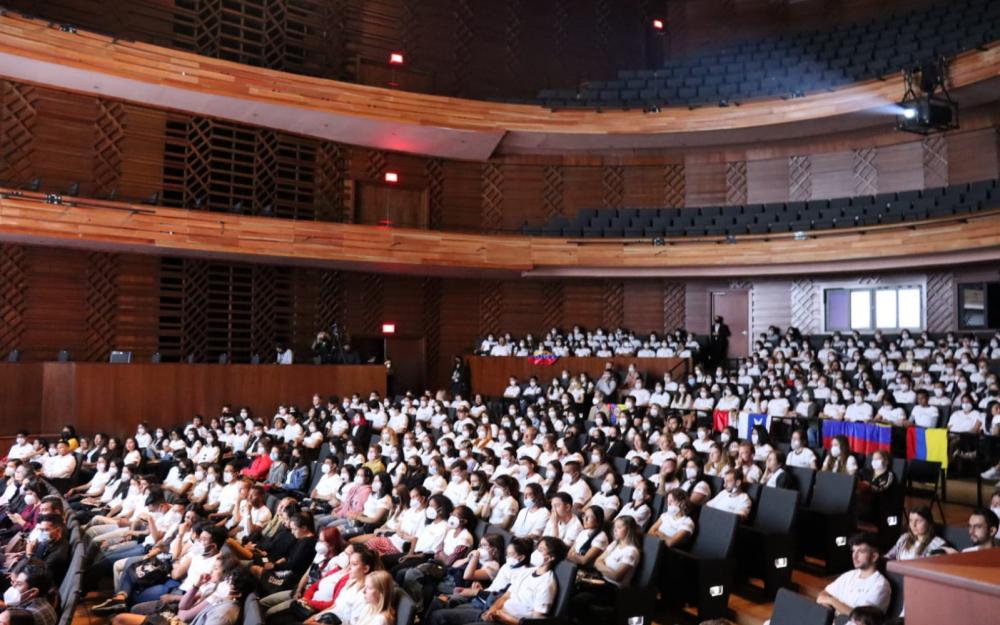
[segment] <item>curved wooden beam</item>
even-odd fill
[[[962,217],[931,220],[923,223],[809,233],[807,240],[794,240],[792,234],[739,237],[734,244],[720,239],[668,239],[665,246],[654,246],[649,239],[572,239],[460,233],[253,217],[72,198],[73,203],[51,204],[39,193],[11,194],[0,189],[0,240],[30,244],[68,246],[98,250],[201,257],[291,265],[310,265],[351,270],[436,275],[481,275],[541,277],[588,277],[713,276],[828,273],[937,266],[1000,260],[1000,209]]]
[[[419,94],[289,74],[87,32],[64,32],[46,22],[8,13],[0,17],[0,75],[17,80],[263,126],[326,139],[396,151],[464,159],[486,159],[500,146],[504,151],[538,152],[679,147],[782,139],[891,124],[895,102],[904,94],[901,75],[792,100],[758,100],[731,107],[665,108],[661,112],[566,110],[554,112],[540,106],[514,105]],[[959,55],[948,68],[954,93],[962,95],[963,106],[996,100],[1000,73],[1000,44]]]

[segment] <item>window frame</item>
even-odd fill
[[[830,334],[837,331],[850,333],[856,330],[864,335],[879,331],[893,333],[898,333],[905,329],[914,332],[921,332],[926,330],[926,285],[915,282],[904,282],[893,284],[882,284],[869,286],[849,285],[832,285],[822,288],[822,321],[823,333]],[[920,309],[919,313],[920,317],[919,325],[914,327],[900,327],[900,291],[917,290],[919,295]],[[847,294],[847,314],[848,326],[835,328],[830,326],[828,315],[828,299],[831,292],[843,292]],[[895,326],[878,326],[877,321],[877,293],[891,291],[895,293]],[[869,308],[868,314],[869,324],[867,328],[855,328],[850,325],[854,314],[852,294],[856,292],[868,292]]]

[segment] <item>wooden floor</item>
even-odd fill
[[[731,596],[729,622],[738,625],[760,625],[771,616],[773,603],[756,600],[747,596],[753,594],[752,590],[739,589]],[[948,494],[949,502],[943,505],[946,522],[950,524],[963,524],[967,522],[969,512],[975,504],[975,482],[970,480],[948,480]],[[813,598],[836,577],[823,577],[798,569],[793,572],[793,581],[799,593]],[[111,620],[91,613],[91,607],[104,599],[106,595],[94,592],[90,594],[78,605],[72,623],[76,625],[107,625]],[[699,621],[691,608],[682,612],[661,612],[654,617],[654,625],[696,625]],[[987,506],[992,489],[992,485],[983,487],[984,500]],[[920,500],[907,498],[906,507],[920,505]]]

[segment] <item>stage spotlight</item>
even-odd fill
[[[922,63],[920,66],[907,69],[904,76],[906,87],[897,117],[897,130],[925,135],[959,128],[959,111],[957,103],[952,100],[946,86],[946,70],[944,57]]]
[[[389,56],[389,61],[388,61],[390,65],[404,65],[404,56],[402,52],[392,52]]]
[[[915,118],[917,114],[916,108],[912,107],[904,107],[902,113],[902,117],[908,120],[911,120]]]

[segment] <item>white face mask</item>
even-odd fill
[[[882,470],[884,466],[884,462],[878,458],[874,458],[872,461],[872,466],[874,470],[878,471]]]
[[[727,432],[723,432],[720,437],[721,443],[726,444],[730,442],[730,434]]]
[[[962,407],[963,411],[968,412],[972,410],[973,409],[973,405],[972,404],[967,402],[963,402]]]
[[[680,511],[679,506],[675,505],[668,505],[667,509],[667,513],[672,516],[676,516],[679,512]]]
[[[839,445],[836,445],[831,447],[830,452],[831,456],[835,458],[839,458],[841,454],[841,450]]]
[[[329,473],[331,468],[330,465],[323,464],[320,468],[321,473],[325,475]]]
[[[329,549],[328,545],[322,541],[317,541],[315,549],[317,555],[325,555],[328,553]]]
[[[434,521],[437,517],[437,508],[429,507],[425,513],[427,519]]]
[[[644,494],[642,490],[637,490],[632,493],[632,501],[637,504],[639,504],[644,500]]]
[[[541,566],[544,562],[544,555],[540,551],[536,550],[532,552],[530,559],[531,565],[535,567]]]
[[[492,559],[490,556],[488,548],[480,547],[478,550],[480,562],[488,562]]]
[[[457,529],[459,527],[460,523],[458,518],[454,517],[449,517],[447,523],[449,528],[453,529]]]
[[[21,601],[21,593],[17,588],[12,586],[7,589],[3,594],[4,603],[8,606],[14,606],[18,605]]]
[[[693,467],[689,467],[685,469],[685,474],[688,480],[692,480],[696,478],[698,474],[698,469]]]
[[[759,443],[759,435],[755,434],[754,433],[751,437],[751,441],[755,446],[760,444]]]
[[[229,472],[224,472],[223,477],[224,483],[229,484],[227,483],[231,483],[234,479],[235,475]]]
[[[611,484],[604,482],[606,483],[602,483],[601,488],[601,492],[606,495],[610,494],[613,490],[613,486]]]
[[[802,446],[802,442],[798,439],[792,439],[790,445],[791,443],[791,448],[794,450],[799,450]]]

